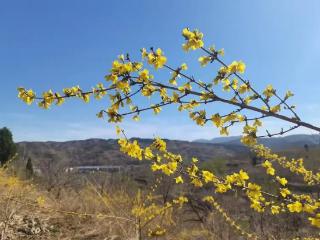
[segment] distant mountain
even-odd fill
[[[45,165],[46,166],[57,162],[62,165],[67,166],[96,165],[114,165],[139,164],[139,161],[134,161],[119,151],[119,146],[116,139],[111,139],[105,140],[103,139],[90,139],[86,140],[61,142],[22,142],[18,143],[20,155],[25,159],[30,156],[35,166]],[[201,161],[212,160],[222,158],[227,160],[236,158],[246,160],[250,152],[247,148],[239,144],[219,144],[192,142],[172,140],[166,140],[169,151],[180,154],[187,160],[189,160],[193,157],[197,157]],[[152,139],[138,139],[142,146],[151,145]]]
[[[207,139],[202,139],[194,140],[194,142],[209,143],[217,144],[233,142],[233,141],[237,142],[241,142],[240,141],[241,136],[231,136],[229,137],[217,137],[209,140]]]
[[[263,144],[268,147],[274,150],[281,150],[291,148],[299,147],[303,147],[306,145],[312,146],[316,145],[320,145],[320,135],[315,134],[311,135],[303,134],[297,134],[295,135],[290,135],[282,137],[264,138],[259,139],[258,142]],[[206,140],[202,139],[196,140],[193,142],[209,143],[214,144],[221,143],[231,145],[243,145],[240,141],[240,136],[232,136],[230,137],[222,137],[214,138],[210,140]]]
[[[116,139],[89,139],[85,140],[60,142],[18,142],[19,154],[24,161],[30,156],[34,166],[42,168],[57,164],[61,166],[105,165],[117,165],[142,164],[145,162],[135,161],[119,151],[119,146]],[[232,137],[221,137],[208,140],[198,140],[193,142],[173,140],[166,140],[169,151],[181,154],[186,161],[190,160],[192,157],[196,157],[201,161],[210,161],[218,159],[223,159],[229,162],[240,162],[244,163],[248,161],[251,155],[249,149],[240,142],[240,136]],[[309,135],[301,134],[283,137],[258,139],[260,142],[276,151],[280,151],[288,149],[303,149],[306,144],[310,147],[320,144],[320,135]],[[150,145],[153,139],[138,139],[142,146]]]

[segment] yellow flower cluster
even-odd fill
[[[241,94],[243,94],[250,91],[250,87],[246,84],[243,84],[239,87],[238,92]]]
[[[204,196],[202,200],[209,203],[214,207],[216,211],[220,213],[226,222],[231,226],[243,236],[244,236],[248,239],[259,239],[255,235],[246,231],[230,217],[228,215],[224,209],[221,206],[214,198],[213,196]]]
[[[92,88],[92,91],[94,95],[95,99],[99,100],[104,97],[107,93],[106,89],[102,83],[99,83],[95,86],[97,87]],[[111,100],[113,100],[112,97]]]
[[[219,193],[223,193],[229,191],[227,190],[231,190],[233,186],[242,187],[246,186],[246,182],[249,178],[248,174],[242,170],[240,170],[239,173],[233,173],[224,177],[224,179],[219,179],[217,182],[217,179],[214,179],[214,181],[212,181],[216,189],[215,188],[215,192]]]
[[[131,211],[133,215],[137,220],[137,228],[141,230],[148,227],[148,236],[151,237],[162,236],[166,234],[166,226],[169,226],[175,222],[172,219],[173,209],[180,209],[184,204],[188,202],[188,198],[184,196],[180,196],[164,203],[156,203],[156,200],[161,196],[157,195],[154,195],[150,193],[144,197],[140,190],[139,190],[135,199],[134,204]],[[155,220],[160,219],[160,222]]]
[[[182,208],[183,204],[188,203],[188,198],[184,196],[180,196],[180,197],[177,198],[179,199],[174,199],[173,202],[174,203],[179,205],[181,209],[181,206]]]
[[[262,162],[262,166],[267,169],[266,170],[266,171],[268,175],[273,175],[271,176],[275,175],[275,170],[272,165],[272,163],[267,160],[263,163]]]
[[[144,159],[149,160],[155,160],[151,166],[152,171],[160,171],[167,175],[172,175],[176,173],[178,165],[182,160],[181,155],[177,155],[166,151],[166,144],[161,138],[156,138],[150,146],[142,149],[135,139],[132,143],[125,139],[119,139],[120,150],[128,155],[133,158],[140,160]],[[163,155],[156,154],[152,151],[157,151]],[[182,179],[178,179],[178,181],[182,181]]]
[[[206,111],[204,110],[199,110],[201,111],[194,112],[190,112],[189,116],[192,120],[196,122],[197,125],[202,126],[206,123]]]
[[[275,169],[272,164],[269,160],[265,160],[262,164],[262,166],[266,169],[266,173],[269,175],[274,176],[277,182],[282,186],[286,186],[288,182],[286,178],[278,176],[275,176],[275,171]],[[284,197],[289,194],[289,190],[285,189],[281,195]]]
[[[308,219],[310,220],[311,224],[319,228],[320,228],[320,213],[319,213],[314,217],[309,217]]]
[[[313,171],[305,169],[304,162],[302,158],[298,159],[294,159],[288,160],[286,157],[282,156],[277,155],[279,154],[272,153],[271,149],[270,149],[266,147],[261,144],[260,144],[258,145],[253,146],[253,150],[257,155],[259,157],[266,160],[271,163],[272,161],[276,162],[281,166],[284,168],[289,169],[291,172],[302,176],[304,181],[308,184],[311,185],[319,184],[320,182],[320,173],[313,173]]]
[[[16,176],[12,176],[12,172],[8,169],[11,169],[3,166],[0,169],[0,188],[2,192],[1,197],[0,195],[1,200],[6,200],[8,204],[17,203],[22,203],[21,207],[32,206],[36,208],[42,207],[43,208],[46,202],[46,200],[42,194],[38,190],[32,182],[26,180],[22,180],[22,179]],[[19,154],[15,154],[7,163],[13,161]]]
[[[280,188],[279,194],[285,199],[290,195],[290,202],[286,205],[282,203],[280,209],[279,205],[277,208],[271,207],[272,214],[278,214],[280,210],[284,212],[286,207],[290,213],[299,213],[303,212],[314,215],[313,217],[309,217],[311,224],[319,228],[319,214],[317,214],[317,210],[320,209],[320,201],[313,199],[310,195],[304,194],[300,195],[296,194],[292,194],[288,188]],[[266,170],[268,175],[275,175],[275,170],[272,165],[271,161],[275,161],[285,168],[289,169],[292,172],[303,176],[306,183],[312,185],[318,183],[319,181],[318,175],[314,175],[311,171],[306,170],[301,159],[297,162],[296,160],[287,161],[285,157],[280,157],[276,154],[271,153],[271,150],[261,145],[258,145],[253,147],[258,156],[267,159],[262,165]],[[276,176],[275,178],[282,186],[286,186],[288,182],[286,178]]]
[[[45,92],[42,93],[41,101],[38,102],[38,106],[44,109],[49,109],[52,104],[54,103],[59,106],[65,102],[65,98],[74,97],[81,99],[85,102],[89,102],[90,98],[90,97],[93,93],[96,99],[101,99],[105,94],[106,96],[106,90],[102,83],[99,83],[98,85],[89,92],[85,92],[79,87],[81,86],[75,86],[68,88],[64,88],[62,91],[64,95],[62,96],[60,93],[49,90]],[[31,90],[27,90],[24,88],[18,88],[18,97],[23,101],[29,105],[35,101],[36,97],[35,93]]]
[[[137,227],[141,232],[145,228],[149,227],[148,230],[148,236],[152,237],[153,236],[161,236],[166,233],[166,229],[158,224],[155,224],[156,218],[160,217],[166,220],[165,222],[168,226],[173,223],[172,217],[173,203],[167,202],[164,204],[156,204],[155,202],[151,201],[157,197],[150,194],[144,198],[140,190],[139,190],[135,199],[131,212],[137,220]]]
[[[36,94],[31,89],[29,90],[24,89],[26,88],[20,87],[18,89],[18,97],[27,104],[29,105],[32,104],[35,99]]]
[[[142,57],[148,61],[148,64],[153,65],[155,69],[158,69],[163,67],[167,61],[167,59],[163,54],[162,50],[159,47],[156,51],[152,51],[148,53],[144,47],[141,51],[142,51]]]
[[[233,61],[230,65],[221,67],[218,73],[219,73],[220,77],[220,80],[224,78],[227,74],[228,75],[235,73],[244,73],[245,71],[246,65],[241,61]]]
[[[161,138],[156,138],[150,146],[143,149],[138,145],[136,141],[130,142],[120,138],[119,143],[122,151],[134,158],[141,160],[141,159],[152,160],[153,162],[151,166],[152,171],[160,171],[166,175],[170,176],[175,175],[175,182],[178,184],[186,182],[186,178],[181,176],[184,175],[189,179],[190,184],[196,187],[201,187],[205,184],[211,185],[215,190],[216,193],[225,193],[235,188],[243,190],[250,201],[250,207],[257,212],[264,212],[268,208],[273,215],[288,211],[297,213],[304,212],[312,215],[311,219],[316,219],[316,213],[320,206],[320,202],[311,198],[309,195],[304,195],[292,194],[290,190],[286,188],[279,188],[279,196],[270,194],[265,195],[266,193],[262,191],[262,187],[256,183],[248,182],[249,176],[247,172],[241,170],[237,173],[233,173],[225,176],[222,178],[207,170],[200,170],[197,164],[199,159],[193,158],[189,166],[184,165],[181,155],[174,154],[166,150],[166,144]],[[275,176],[275,180],[282,186],[287,186],[287,181],[285,178],[275,175],[275,170],[273,167],[271,162],[267,160],[263,163],[268,175]],[[265,196],[273,197],[278,200],[282,197],[288,204],[282,202],[278,204],[273,201],[268,201]],[[184,203],[186,199],[184,198],[179,198],[173,203]],[[316,224],[316,220],[310,221]]]
[[[110,81],[114,84],[116,85],[117,89],[125,93],[131,92],[130,91],[130,85],[127,77],[131,74],[130,73],[139,71],[142,67],[142,63],[134,62],[135,63],[129,62],[125,62],[123,56],[120,55],[119,60],[116,60],[112,63],[112,67],[110,71],[111,73],[105,76],[106,81]]]
[[[160,227],[160,225],[157,225],[153,228],[155,229],[148,229],[148,236],[150,237],[154,237],[161,236],[165,235],[166,231],[166,229]]]
[[[274,90],[272,85],[268,85],[263,92],[263,95],[267,98],[269,98],[273,96],[275,92],[275,90]]]
[[[191,31],[188,28],[184,28],[182,32],[182,34],[186,41],[182,46],[185,51],[194,50],[195,50],[204,46],[203,37],[203,33],[202,33],[197,30]]]
[[[241,138],[241,142],[246,145],[249,146],[253,146],[257,143],[257,139],[256,134],[258,129],[258,125],[252,125],[246,124],[243,129],[243,134]]]
[[[199,105],[200,104],[196,103],[191,102],[191,103],[185,105],[181,105],[180,109],[182,110],[187,109],[189,110],[189,116],[197,125],[201,126],[205,125],[208,121],[210,121],[218,128],[219,128],[221,136],[222,135],[227,135],[229,134],[228,129],[228,125],[226,128],[225,125],[231,124],[237,122],[243,122],[245,118],[243,115],[234,113],[227,114],[227,115],[223,117],[218,113],[214,114],[209,118],[207,118],[207,114],[205,110],[201,110],[192,112],[193,108]],[[207,95],[203,95],[200,97],[208,99],[213,99],[215,95],[209,94]],[[248,127],[244,128],[248,130]]]
[[[202,67],[204,67],[211,61],[211,57],[209,56],[202,56],[200,57],[199,57],[198,61],[199,61]]]
[[[158,137],[156,138],[155,139],[155,140],[152,145],[154,147],[161,152],[166,152],[167,146],[166,147],[166,142]]]
[[[120,139],[118,142],[120,146],[120,151],[121,151],[127,154],[131,157],[134,158],[141,160],[142,160],[143,156],[143,151],[139,145],[136,139],[132,143],[128,141],[125,139]],[[148,152],[147,155],[148,157]]]
[[[153,75],[150,74],[148,69],[145,69],[139,72],[138,82],[141,82],[146,84],[150,83],[150,80],[153,79]]]
[[[262,194],[261,190],[261,186],[253,183],[248,183],[246,193],[251,203],[250,207],[256,211],[259,212],[264,212],[266,204],[265,199]]]

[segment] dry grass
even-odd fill
[[[96,182],[87,179],[75,187],[67,186],[55,186],[59,194],[54,189],[49,192],[40,184],[34,184],[34,181],[26,181],[13,176],[9,171],[0,169],[0,240],[19,239],[58,239],[65,240],[69,239],[82,240],[131,240],[147,239],[192,240],[245,239],[231,226],[225,222],[221,215],[209,206],[203,204],[199,200],[204,193],[200,191],[196,192],[192,189],[182,189],[191,201],[180,209],[172,209],[159,217],[155,217],[152,221],[139,229],[139,218],[131,211],[138,207],[146,208],[150,206],[148,199],[144,191],[139,191],[139,186],[129,181],[114,181],[105,183],[103,188]],[[249,232],[254,232],[262,239],[292,239],[296,237],[309,236],[318,234],[316,229],[308,228],[306,223],[301,217],[282,214],[276,217],[272,217],[266,213],[262,214],[254,213],[250,210],[246,201],[241,195],[235,196],[231,194],[216,197],[230,216],[245,230]],[[177,189],[172,189],[170,181],[164,179],[154,193],[158,200],[159,206],[165,201],[173,198]],[[166,228],[166,235],[159,237],[148,237],[148,230],[156,227],[158,224]]]

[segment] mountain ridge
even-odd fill
[[[311,146],[316,145],[320,145],[320,135],[316,134],[293,134],[295,135],[290,135],[277,137],[267,138],[262,138],[258,139],[258,142],[276,151],[285,149],[293,147],[305,147],[305,145]],[[210,143],[215,144],[220,143],[234,145],[243,145],[240,141],[241,136],[231,136],[229,137],[219,137],[211,139],[202,139],[194,140],[194,142]]]
[[[69,166],[88,165],[102,165],[106,164],[110,165],[127,164],[132,163],[133,160],[119,150],[119,146],[116,139],[87,139],[85,140],[74,140],[62,142],[51,141],[41,142],[30,142],[25,141],[17,143],[20,154],[24,158],[30,157],[35,163],[35,165],[39,165],[59,159],[59,162],[63,162],[63,165]],[[175,140],[166,140],[169,151],[181,154],[184,159],[189,160],[193,157],[197,157],[201,161],[222,158],[230,159],[240,155],[248,156],[249,150],[243,146],[203,143]],[[144,147],[152,143],[152,139],[131,138],[133,139],[137,139],[142,147]]]
[[[92,138],[94,139],[74,140],[61,142],[57,141],[39,141],[35,142],[29,141],[24,141],[17,143],[20,155],[24,160],[30,157],[35,165],[45,167],[53,163],[58,163],[64,166],[101,165],[141,164],[142,162],[133,160],[119,150],[119,146],[116,139],[108,139]],[[249,149],[240,142],[240,136],[234,136],[230,137],[221,137],[208,140],[187,141],[163,139],[167,142],[168,150],[174,153],[179,153],[187,161],[196,156],[200,161],[209,161],[219,159],[223,159],[227,161],[248,161],[252,155]],[[299,134],[281,137],[258,140],[275,151],[281,151],[287,149],[303,149],[307,146],[319,145],[320,136],[314,135]],[[144,147],[152,143],[153,139],[137,138],[131,138],[138,140],[142,147]]]

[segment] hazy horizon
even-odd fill
[[[42,140],[38,141],[36,140],[32,140],[28,141],[28,140],[19,141],[15,141],[16,143],[27,142],[66,142],[77,141],[96,140],[118,140],[119,138],[120,137],[110,138],[106,138],[100,137],[102,138],[81,138],[77,139],[59,140]],[[195,142],[203,140],[206,141],[210,141],[215,139],[219,139],[237,137],[241,138],[241,135],[236,135],[232,136],[218,136],[207,139],[203,138],[196,139],[190,140],[181,139],[167,138],[162,138],[166,140],[176,141],[180,141]],[[298,136],[296,135],[302,136],[300,135],[307,136],[320,136],[319,134],[306,134],[300,133],[302,134],[287,133],[289,134],[280,136],[282,135],[271,137],[274,138],[280,138],[292,136]],[[133,139],[137,138],[144,139],[154,139],[151,137],[140,137],[132,136],[128,138],[130,139],[134,138]],[[269,137],[264,137],[264,139],[269,139]]]

